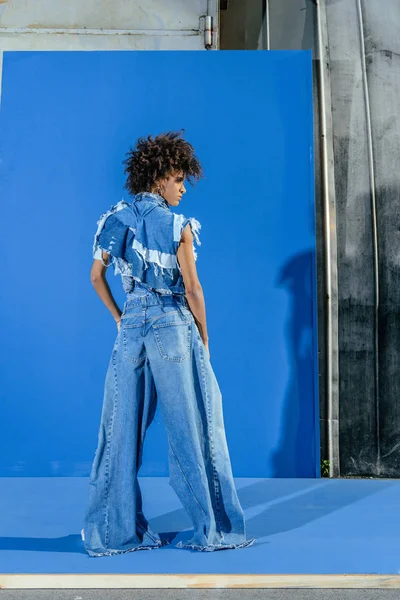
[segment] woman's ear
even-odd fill
[[[158,182],[157,189],[159,194],[162,196],[165,191],[165,187],[166,179],[160,179]]]
[[[153,184],[151,189],[153,190],[151,191],[158,193],[159,188],[160,184],[160,180],[155,180]]]

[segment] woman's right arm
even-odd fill
[[[94,259],[90,274],[91,282],[95,290],[107,308],[108,308],[117,324],[118,331],[120,328],[120,323],[118,322],[122,313],[116,303],[113,297],[107,281],[105,272],[107,268],[100,259]],[[104,263],[108,264],[109,254],[102,250],[102,255]]]
[[[191,230],[190,223],[183,230],[179,247],[177,253],[177,257],[181,271],[184,283],[186,296],[189,306],[197,325],[202,339],[208,351],[208,335],[206,321],[205,301],[202,287],[199,280],[193,252],[193,234]]]

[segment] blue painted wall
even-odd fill
[[[223,396],[225,422],[234,475],[254,477],[319,477],[319,457],[314,207],[311,51],[137,52],[5,52],[0,120],[0,186],[2,215],[1,374],[0,476],[88,476],[96,447],[106,369],[117,331],[115,323],[91,286],[92,243],[99,215],[128,194],[125,190],[122,160],[138,136],[185,128],[185,137],[194,145],[207,177],[188,191],[178,210],[202,223],[197,265],[206,300],[211,359]],[[168,475],[167,442],[160,411],[148,432],[140,475]],[[107,279],[121,309],[125,300],[120,280],[110,271]]]

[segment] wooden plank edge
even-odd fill
[[[382,574],[103,574],[0,574],[0,589],[79,589],[166,588],[307,588],[389,589],[400,588],[400,575]]]

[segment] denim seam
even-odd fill
[[[109,524],[108,513],[109,509],[108,505],[109,495],[109,486],[110,484],[109,471],[111,448],[111,443],[116,407],[118,396],[118,383],[116,369],[116,352],[114,352],[112,358],[114,381],[115,385],[115,389],[113,405],[113,410],[112,414],[111,421],[108,433],[107,447],[106,462],[105,473],[106,477],[105,494],[105,525],[106,523],[105,532],[105,547],[109,546],[108,545],[109,531]]]
[[[190,321],[186,319],[183,321],[171,321],[164,323],[153,325],[154,329],[158,329],[169,326],[175,326],[173,325],[180,326],[184,326],[188,324],[189,322]],[[166,315],[161,315],[164,316]]]
[[[168,288],[153,288],[149,286],[148,285],[148,289],[151,291],[155,291],[160,293],[166,296],[170,296],[175,292],[173,292]],[[143,283],[142,278],[132,275],[127,275],[139,283],[143,285]],[[128,262],[128,266],[132,268],[132,264]],[[118,273],[119,272],[114,273],[117,275]]]
[[[168,316],[174,313],[178,312],[178,309],[172,309],[174,310],[167,311],[162,313],[162,314],[152,317],[148,320],[149,322],[151,321],[153,322],[165,316]]]
[[[123,357],[124,361],[136,364],[140,364],[145,360],[146,356],[146,352],[145,350],[145,354],[140,355],[138,358],[128,355],[128,342],[126,334],[125,325],[124,325],[120,328],[122,329],[123,337]]]
[[[159,315],[153,316],[155,317],[146,318],[147,323],[153,322],[163,317],[168,316],[173,313],[174,313],[178,312],[178,308],[174,310],[168,311]],[[121,316],[121,319],[126,319],[136,317],[142,317],[142,313],[126,313]],[[142,325],[138,324],[125,324],[124,326],[127,328],[139,327]]]
[[[136,520],[136,527],[140,530],[141,530],[143,534],[147,533],[147,534],[150,538],[151,539],[158,544],[160,542],[148,531],[149,530],[142,525],[141,525],[137,519]]]
[[[169,442],[170,447],[178,467],[187,486],[203,513],[206,518],[207,518],[207,514],[201,505],[201,504],[198,499],[188,481],[182,468],[174,451],[171,443]]]
[[[220,501],[219,492],[219,481],[217,477],[217,471],[215,467],[215,457],[211,421],[210,408],[209,397],[206,382],[205,372],[204,365],[204,357],[203,350],[200,346],[200,352],[201,368],[204,392],[205,399],[206,403],[207,422],[209,437],[211,452],[211,460],[213,472],[213,481],[214,491],[216,502],[216,509],[218,520],[217,524],[218,530],[222,537],[223,538],[221,523]]]

